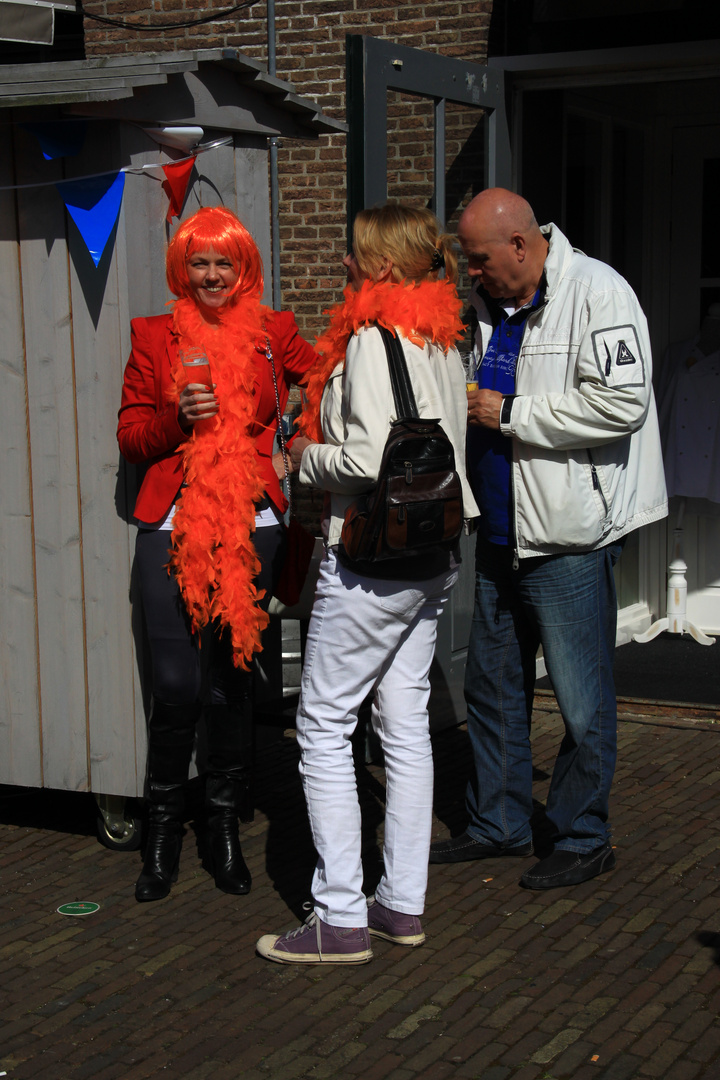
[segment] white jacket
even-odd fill
[[[301,482],[313,485],[332,493],[327,542],[331,547],[339,543],[346,507],[360,494],[368,490],[377,480],[386,440],[396,415],[385,348],[379,330],[374,327],[362,328],[349,341],[344,364],[338,365],[328,381],[323,394],[320,416],[325,443],[309,445],[303,453],[299,478]],[[464,371],[457,351],[453,348],[446,354],[435,344],[421,348],[400,336],[420,417],[439,419],[454,448],[456,469],[462,482],[465,519],[475,517],[479,512],[466,476],[465,459],[467,404]]]
[[[545,304],[528,318],[516,368],[516,395],[508,422],[501,425],[502,433],[513,438],[512,482],[517,555],[526,556],[593,550],[667,514],[667,501],[656,410],[652,387],[651,351],[645,317],[629,284],[609,266],[575,251],[557,226],[551,224],[542,228],[550,244],[545,263]],[[478,357],[484,355],[492,332],[491,318],[483,300],[474,288],[470,297],[479,317],[475,343]]]

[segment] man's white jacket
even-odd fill
[[[546,285],[544,304],[527,319],[516,370],[516,395],[507,422],[500,425],[503,434],[513,439],[512,479],[516,550],[519,557],[591,550],[611,543],[642,525],[667,515],[667,501],[656,409],[652,387],[651,353],[646,319],[629,284],[609,266],[575,251],[555,224],[541,228],[550,244],[544,268]],[[479,318],[475,342],[478,357],[484,356],[492,331],[491,317],[482,297],[474,288],[470,298]]]

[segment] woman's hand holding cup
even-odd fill
[[[213,392],[217,384],[212,382],[209,362],[202,348],[187,348],[180,353],[184,376],[188,381],[180,393],[179,404],[179,422],[184,431],[190,431],[194,425],[200,421],[210,419],[219,412],[219,403]]]
[[[216,386],[214,382],[210,388],[204,384],[190,383],[182,390],[179,400],[179,421],[182,428],[187,431],[191,430],[194,425],[200,421],[210,419],[219,412],[219,403],[213,392]]]

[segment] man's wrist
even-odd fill
[[[510,426],[512,409],[515,398],[516,395],[505,395],[502,400],[500,412],[500,427],[501,431]]]

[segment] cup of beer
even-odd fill
[[[180,357],[183,369],[183,388],[191,384],[201,384],[211,393],[213,387],[209,361],[202,347],[189,347],[180,351]]]
[[[477,374],[475,368],[475,362],[474,353],[465,355],[461,353],[461,357],[466,379],[466,391],[473,391],[478,389],[478,385]]]

